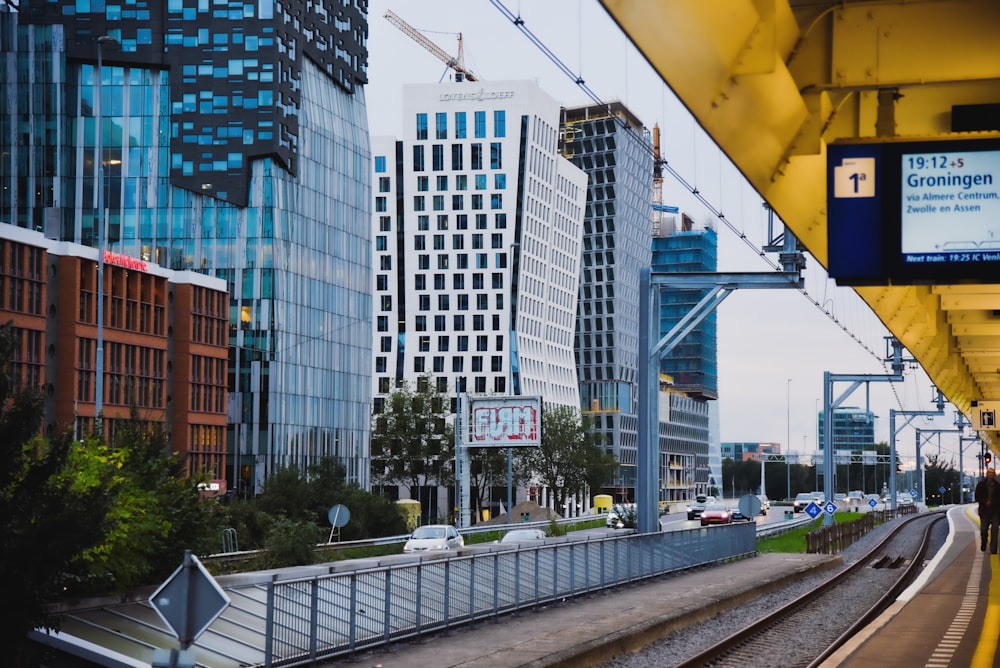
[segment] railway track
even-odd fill
[[[764,668],[777,665],[810,667],[818,665],[890,605],[921,571],[935,525],[946,517],[943,513],[924,513],[902,522],[884,540],[853,564],[819,586],[705,650],[674,665],[687,668],[708,666],[750,668],[757,666]]]

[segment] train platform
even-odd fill
[[[924,666],[928,668],[945,668],[953,666],[984,668],[1000,665],[997,649],[1000,641],[1000,556],[979,550],[979,521],[974,504],[953,507],[948,511],[949,535],[947,542],[927,564],[921,577],[898,597],[888,609],[823,663],[821,668],[869,668],[873,666]]]
[[[522,612],[409,641],[320,665],[395,668],[476,668],[563,667],[593,665],[639,648],[666,634],[710,618],[723,611],[751,601],[798,578],[841,565],[842,559],[835,555],[799,554],[764,554],[741,560],[680,572]]]

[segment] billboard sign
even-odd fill
[[[841,284],[866,285],[970,282],[993,282],[1000,267],[1000,139],[981,137],[962,139],[918,141],[869,141],[851,144],[833,143],[828,148],[828,220],[829,274]]]
[[[510,447],[539,446],[541,441],[542,423],[542,405],[540,397],[515,396],[503,398],[470,398],[469,437],[466,442],[469,447]]]

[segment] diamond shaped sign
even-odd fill
[[[187,549],[184,556],[184,562],[174,572],[153,594],[150,599],[153,608],[179,639],[182,650],[186,650],[230,604],[229,598],[197,558]]]
[[[810,502],[810,504],[805,508],[805,512],[812,518],[814,519],[820,515],[824,511],[814,502]]]
[[[868,505],[873,509],[876,507],[877,503],[875,499],[871,498],[868,502]]]
[[[832,516],[837,511],[837,506],[834,502],[830,501],[825,504],[824,509],[826,513]]]

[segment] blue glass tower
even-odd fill
[[[371,339],[370,150],[363,86],[366,82],[367,3],[362,0],[219,2],[180,0],[121,3],[25,0],[17,12],[0,10],[0,83],[6,104],[0,106],[0,221],[43,231],[48,237],[96,246],[100,220],[111,250],[174,269],[201,272],[224,278],[230,289],[228,444],[233,463],[227,482],[242,493],[256,492],[276,466],[307,466],[328,455],[342,461],[352,481],[368,486]],[[99,108],[102,131],[95,132]],[[97,72],[99,48],[104,67]]]

